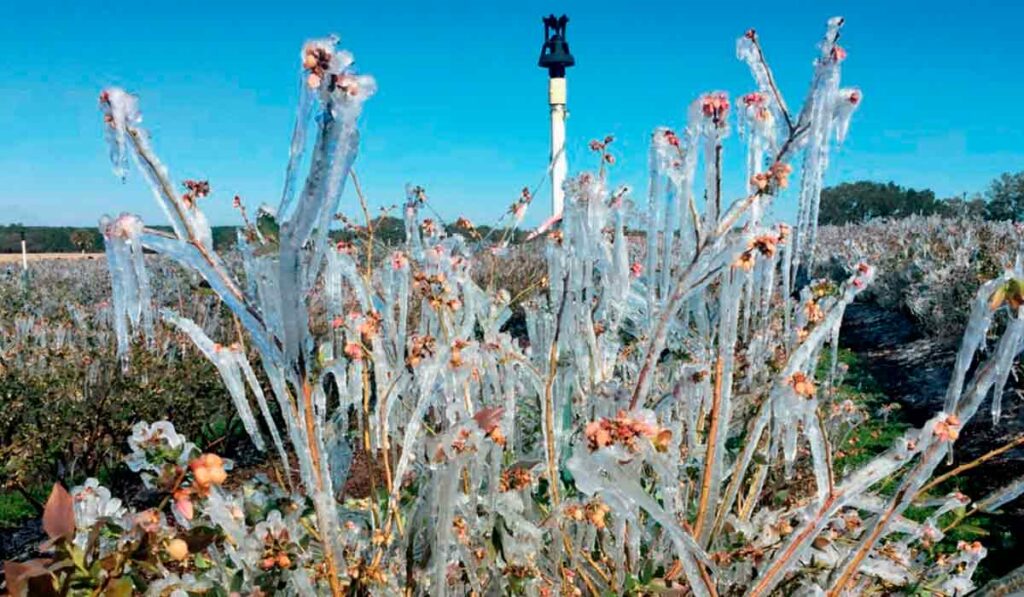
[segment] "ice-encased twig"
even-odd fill
[[[1024,477],[1021,477],[999,488],[980,500],[975,504],[975,509],[985,512],[994,512],[1004,505],[1014,500],[1018,497],[1024,494]]]
[[[719,292],[719,311],[718,352],[716,359],[714,389],[709,416],[710,420],[706,443],[704,468],[701,481],[701,491],[695,528],[699,544],[706,545],[709,540],[714,520],[713,511],[708,510],[718,504],[723,480],[725,449],[732,412],[733,375],[737,332],[737,320],[739,312],[743,277],[737,271],[727,271],[722,277]]]
[[[114,325],[117,338],[118,350],[123,366],[127,367],[128,350],[130,342],[129,323],[135,332],[142,330],[146,338],[152,341],[154,333],[152,299],[141,239],[143,227],[141,220],[129,214],[123,214],[114,221],[105,215],[100,221],[100,225],[112,280],[114,316]]]
[[[242,324],[251,335],[252,340],[261,353],[274,362],[281,362],[281,351],[269,336],[255,309],[241,298],[237,298],[229,279],[225,279],[220,273],[204,256],[202,251],[192,244],[172,238],[148,229],[141,236],[141,241],[144,247],[155,251],[202,275],[211,287],[239,319]]]
[[[238,362],[240,354],[238,349],[214,343],[199,326],[192,321],[184,318],[169,310],[163,310],[161,314],[164,320],[170,322],[188,335],[196,346],[217,369],[221,376],[238,412],[244,428],[257,448],[262,451],[266,448],[251,409],[246,394],[245,380],[242,369]],[[273,420],[268,418],[265,423],[274,428]]]
[[[613,449],[603,449],[589,454],[585,446],[578,446],[574,454],[567,463],[567,468],[573,473],[578,489],[586,494],[611,494],[616,496],[621,503],[634,505],[648,512],[670,536],[691,588],[696,595],[711,595],[699,566],[704,566],[712,569],[711,578],[714,579],[714,566],[708,556],[691,535],[680,527],[674,518],[643,490],[639,483],[620,465],[621,455],[615,454]]]
[[[190,204],[176,194],[168,172],[149,144],[148,134],[140,125],[142,119],[136,97],[118,88],[108,88],[101,93],[101,106],[105,113],[106,123],[111,130],[117,150],[111,155],[115,158],[115,173],[124,178],[126,144],[130,144],[133,150],[132,157],[144,175],[158,203],[162,208],[178,238],[187,239],[201,245],[208,251],[212,251],[212,235],[208,223],[196,204]]]

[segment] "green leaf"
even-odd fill
[[[979,526],[972,524],[961,524],[958,528],[961,534],[972,536],[987,536],[990,534],[988,530]]]
[[[130,579],[123,577],[110,583],[104,593],[104,597],[131,597],[134,592],[134,588]]]
[[[83,550],[74,545],[69,545],[69,552],[72,560],[76,568],[82,571],[86,571],[85,558],[85,554]]]
[[[231,592],[237,592],[241,591],[244,581],[244,576],[242,571],[238,571],[232,578],[231,583]]]
[[[211,566],[211,562],[201,552],[195,554],[194,559],[194,563],[195,567],[199,570],[208,570]]]
[[[641,584],[645,585],[650,582],[654,575],[654,564],[653,560],[648,558],[645,562],[643,568],[641,569],[639,579]]]

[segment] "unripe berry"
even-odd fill
[[[223,467],[217,467],[215,468],[206,469],[209,471],[209,477],[210,481],[214,484],[219,485],[223,484],[226,479],[227,474]]]
[[[185,541],[179,538],[175,538],[168,542],[166,549],[168,556],[175,561],[183,561],[188,555],[188,547]]]
[[[201,486],[206,486],[210,484],[211,480],[211,475],[209,470],[204,466],[200,466],[195,467],[193,471],[194,477],[197,484]]]

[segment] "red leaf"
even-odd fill
[[[51,540],[73,536],[75,531],[75,518],[72,498],[65,488],[59,483],[55,483],[45,506],[42,523],[43,529]]]
[[[52,561],[45,559],[35,559],[24,562],[5,561],[4,566],[4,575],[6,579],[7,591],[13,597],[20,597],[26,595],[47,595],[56,594],[52,587],[52,583],[38,577],[51,574],[46,567]],[[44,582],[33,582],[34,578]]]
[[[480,410],[472,416],[479,426],[485,433],[489,433],[499,425],[505,409],[502,407],[489,407]]]

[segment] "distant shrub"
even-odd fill
[[[878,278],[864,296],[886,308],[904,312],[912,316],[927,333],[939,336],[956,337],[963,333],[969,316],[971,299],[984,281],[992,279],[1013,268],[1022,238],[1020,229],[1008,222],[995,222],[964,218],[949,219],[933,216],[892,220],[880,219],[861,224],[822,227],[819,260],[822,268],[833,258],[844,264],[866,259],[878,267]]]
[[[0,313],[3,341],[0,345],[0,394],[4,402],[0,414],[0,487],[32,488],[57,480],[70,484],[79,483],[88,476],[109,475],[120,465],[124,455],[123,438],[138,418],[170,418],[196,439],[221,437],[229,420],[236,417],[214,367],[174,333],[161,331],[153,343],[153,350],[138,350],[131,355],[131,375],[122,372],[113,344],[112,309],[107,298],[110,279],[102,263],[84,262],[33,262],[28,289],[19,275],[0,283]],[[198,300],[184,279],[180,281],[189,294],[188,311],[202,317],[218,316],[220,306],[209,297]],[[172,283],[159,285],[161,300],[169,301],[179,297]]]

